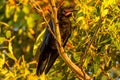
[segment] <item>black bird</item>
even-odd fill
[[[58,51],[56,46],[56,42],[54,38],[46,26],[46,30],[44,36],[43,41],[40,48],[40,54],[37,68],[37,72],[36,70],[38,76],[42,74],[44,71],[46,75],[50,69],[57,58],[59,56]],[[68,8],[60,7],[58,11],[57,17],[59,22],[60,31],[62,42],[62,46],[65,47],[66,43],[67,42],[69,37],[70,37],[71,31],[72,26],[71,28],[71,21],[70,23],[69,17],[71,16],[72,10],[73,9]],[[53,22],[52,18],[49,22],[49,24],[53,32],[54,26],[53,27]]]

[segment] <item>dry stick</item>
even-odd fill
[[[84,80],[82,79],[89,80],[90,80],[90,76],[88,76],[85,72],[83,73],[82,69],[81,69],[71,61],[69,57],[68,58],[67,53],[66,55],[62,46],[62,43],[60,33],[58,21],[57,16],[57,9],[55,4],[55,0],[51,0],[51,3],[53,7],[53,11],[54,13],[53,18],[55,25],[55,29],[56,33],[55,31],[58,42],[57,45],[57,48],[59,52],[60,57],[62,57],[62,58],[69,67],[76,73],[80,76],[80,79]]]

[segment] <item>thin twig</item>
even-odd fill
[[[93,35],[93,36],[88,43],[87,47],[86,48],[85,53],[82,58],[83,61],[85,57],[86,56],[91,44],[92,44],[96,37],[96,35],[98,31],[101,26],[102,19],[101,18],[98,22],[96,29]]]

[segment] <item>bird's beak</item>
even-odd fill
[[[65,16],[69,16],[73,11],[73,9],[65,9]]]

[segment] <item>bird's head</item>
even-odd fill
[[[65,16],[66,17],[70,17],[73,11],[73,9],[69,7],[60,7],[58,10],[58,15]]]

